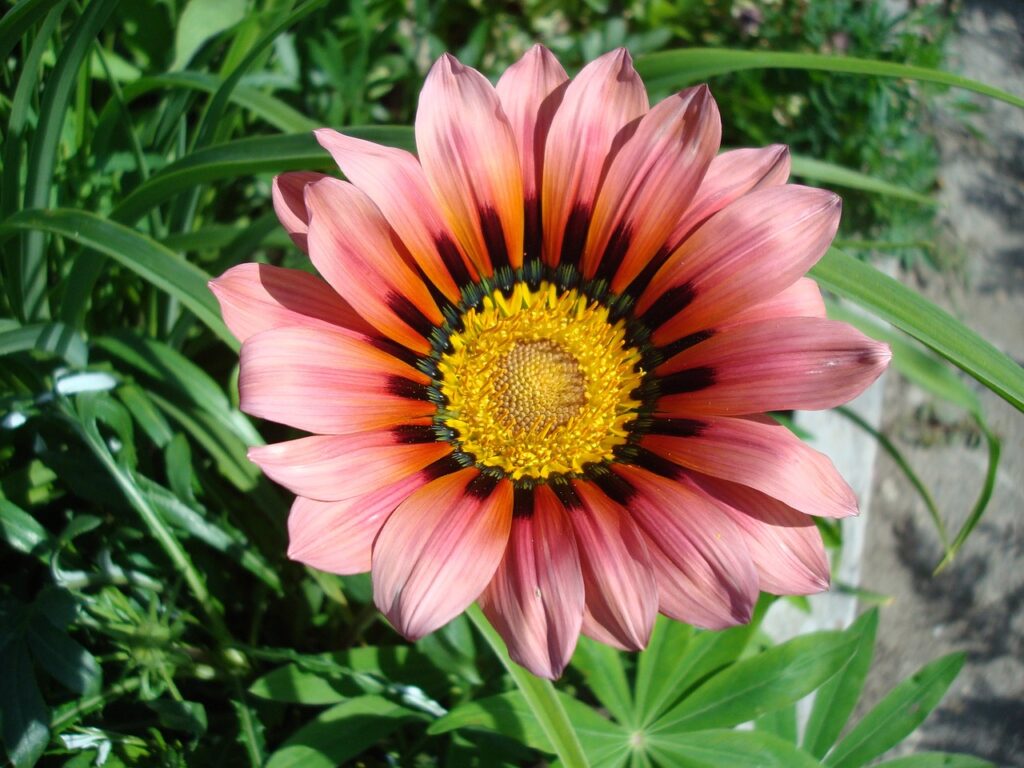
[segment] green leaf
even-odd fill
[[[659,764],[668,768],[723,768],[727,766],[756,766],[760,768],[813,768],[820,765],[816,760],[795,746],[771,734],[758,731],[718,730],[707,730],[687,733],[661,734],[649,736],[649,751]]]
[[[257,679],[248,689],[251,694],[260,698],[275,701],[315,706],[338,703],[352,697],[353,686],[340,677],[332,677],[319,673],[308,672],[296,664],[288,664],[277,668]]]
[[[915,80],[940,84],[972,91],[1024,108],[1024,99],[983,83],[939,70],[916,66],[860,58],[809,53],[794,53],[705,48],[691,48],[683,50],[662,51],[637,57],[636,67],[650,87],[677,87],[718,75],[747,69],[784,69],[813,70]]]
[[[694,730],[733,726],[748,721],[795,702],[815,689],[836,672],[857,643],[857,638],[838,632],[819,632],[798,637],[781,645],[773,647],[755,656],[735,663],[712,677],[650,727],[651,732]]]
[[[0,534],[11,547],[25,554],[35,555],[44,559],[53,545],[53,540],[48,531],[26,512],[6,499],[0,498]]]
[[[0,643],[0,710],[3,714],[0,727],[8,758],[16,768],[28,768],[36,763],[44,751],[49,740],[48,713],[34,676],[32,664],[24,637],[20,634],[4,643]],[[5,609],[0,615],[5,625],[11,617]]]
[[[221,320],[216,300],[206,286],[211,277],[197,267],[148,237],[126,227],[106,220],[90,212],[67,209],[27,210],[18,212],[0,224],[0,241],[19,231],[40,231],[59,235],[108,256],[160,289],[177,298],[233,350],[237,350],[240,345]]]
[[[0,356],[28,350],[33,350],[61,358],[74,367],[84,367],[88,360],[88,348],[84,340],[78,332],[59,322],[38,323],[0,332]]]
[[[792,175],[827,185],[840,186],[885,196],[898,198],[928,206],[937,206],[937,201],[933,198],[882,180],[871,175],[862,173],[831,163],[804,157],[792,156]]]
[[[876,315],[930,347],[1020,410],[1024,411],[1024,369],[976,333],[933,304],[892,278],[832,247],[809,274],[823,287],[866,308]]]
[[[34,658],[45,671],[68,689],[80,695],[91,695],[98,692],[102,683],[102,676],[100,666],[92,654],[69,636],[65,631],[54,626],[44,615],[35,614],[29,624],[27,636]]]
[[[982,759],[973,756],[960,754],[932,752],[925,752],[891,760],[876,764],[875,768],[994,768],[994,764]]]
[[[362,696],[342,703],[325,711],[295,732],[267,761],[266,768],[333,768],[356,756],[398,728],[407,720],[416,716],[414,712],[379,696]]]
[[[572,665],[582,672],[588,686],[604,707],[621,723],[628,726],[633,724],[634,712],[632,697],[620,653],[611,647],[581,635],[572,659]]]
[[[175,48],[175,57],[171,66],[172,70],[182,69],[205,42],[227,30],[245,18],[246,8],[246,0],[189,0],[178,20],[176,31]]]
[[[874,609],[864,613],[846,630],[846,634],[856,637],[857,642],[848,660],[835,676],[822,685],[815,695],[813,707],[807,721],[803,739],[803,748],[817,758],[822,757],[834,743],[846,724],[858,701],[872,660],[878,623],[878,610]]]
[[[198,736],[206,732],[208,724],[205,708],[201,703],[189,701],[170,699],[159,699],[145,702],[147,707],[157,713],[160,724],[166,728],[186,732]]]
[[[832,768],[856,768],[879,756],[901,741],[922,723],[939,702],[963,665],[965,658],[964,653],[954,653],[927,664],[916,673],[900,683],[845,736],[822,762]]]
[[[0,61],[6,61],[10,52],[20,40],[23,34],[27,31],[52,8],[68,0],[21,0],[8,9],[0,19]]]
[[[481,728],[497,732],[520,741],[528,746],[550,754],[556,753],[554,747],[520,690],[516,690],[462,704],[432,724],[426,731],[430,734],[439,734],[462,728]],[[629,733],[620,726],[606,719],[585,704],[560,692],[555,694],[563,706],[578,737],[592,763],[596,764],[611,754],[628,749]]]
[[[60,55],[43,88],[37,123],[37,130],[30,144],[25,185],[24,207],[28,209],[45,208],[51,199],[51,184],[59,152],[58,147],[71,92],[76,82],[81,64],[119,0],[95,0],[87,5],[60,49]],[[49,314],[45,302],[46,287],[45,230],[33,228],[24,239],[20,257],[12,262],[16,273],[12,281],[20,288],[11,295],[16,301],[15,311],[18,316],[27,319],[39,319]]]
[[[131,225],[152,208],[177,194],[211,181],[241,178],[260,173],[278,173],[291,170],[333,170],[335,166],[329,155],[319,145],[311,134],[298,134],[240,139],[199,150],[157,172],[120,201],[111,214],[111,219]],[[412,128],[405,126],[348,126],[343,131],[348,135],[391,146],[413,149],[415,145]]]

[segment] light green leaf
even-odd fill
[[[210,276],[197,267],[148,237],[124,226],[106,220],[90,212],[67,209],[27,210],[18,212],[0,224],[0,242],[19,231],[39,231],[59,235],[108,256],[160,289],[177,298],[233,350],[237,350],[240,345],[221,320],[217,303],[207,286]]]
[[[875,768],[994,768],[994,764],[982,759],[973,756],[960,754],[932,752],[924,752],[891,760],[876,764]]]
[[[1024,411],[1024,369],[976,333],[930,302],[892,278],[832,247],[809,274],[823,287],[866,308],[876,315],[930,347],[1020,410]]]
[[[0,498],[0,534],[10,546],[25,554],[30,554],[45,558],[46,553],[52,548],[53,541],[48,531],[26,512],[6,499]]]
[[[848,660],[835,676],[822,685],[815,695],[813,707],[806,725],[803,740],[803,748],[817,758],[822,757],[834,743],[846,724],[858,701],[872,660],[878,623],[878,610],[874,609],[863,613],[845,632],[856,638],[857,642]]]
[[[784,69],[813,70],[891,78],[909,79],[945,85],[972,91],[1024,108],[1023,98],[980,82],[935,69],[876,60],[810,53],[795,53],[706,48],[690,48],[683,50],[670,50],[639,56],[636,62],[637,69],[651,87],[678,87],[717,75],[736,71],[754,69]]]
[[[660,733],[649,738],[649,751],[659,765],[665,768],[723,768],[727,766],[756,766],[760,768],[815,768],[820,764],[812,757],[795,746],[771,734],[757,731],[721,730],[707,730],[685,733]]]
[[[175,57],[170,69],[175,70],[183,68],[205,42],[234,26],[245,17],[246,7],[246,0],[189,0],[178,21],[176,32],[175,49]]]
[[[342,703],[323,712],[294,733],[267,761],[266,768],[333,768],[356,756],[401,726],[406,721],[417,716],[414,712],[384,698],[376,696],[361,696]]]
[[[734,726],[795,702],[815,689],[839,669],[857,643],[857,638],[838,632],[821,632],[801,636],[749,658],[737,662],[712,677],[650,727],[651,732],[663,733],[667,731],[692,730]]]
[[[633,725],[634,711],[631,693],[620,653],[611,647],[581,635],[572,659],[572,665],[582,672],[589,688],[609,712],[623,725]]]
[[[842,739],[823,761],[824,765],[834,768],[854,768],[865,764],[897,744],[922,723],[939,702],[963,665],[965,658],[964,653],[954,653],[927,664],[911,677],[901,682]]]
[[[260,698],[282,702],[316,706],[337,703],[352,697],[352,685],[345,683],[344,679],[306,671],[296,664],[286,664],[258,678],[249,688],[250,693]]]

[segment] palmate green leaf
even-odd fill
[[[59,154],[58,147],[71,92],[77,80],[79,69],[85,57],[119,0],[95,0],[86,6],[60,49],[60,55],[43,89],[36,130],[30,144],[25,185],[24,207],[29,209],[44,208],[49,204],[53,176]],[[32,227],[24,239],[20,258],[10,261],[17,271],[12,280],[18,288],[10,293],[16,314],[23,319],[40,319],[49,315],[45,300],[46,289],[45,230]]]
[[[13,548],[23,553],[36,556],[45,560],[48,553],[52,548],[53,540],[48,531],[42,526],[30,515],[12,502],[0,497],[0,536]]]
[[[628,726],[633,725],[634,711],[632,696],[624,668],[621,654],[609,646],[581,635],[572,659],[572,665],[582,672],[588,686],[604,707],[621,723]]]
[[[439,734],[462,728],[481,728],[494,731],[515,739],[535,749],[553,754],[555,749],[521,692],[517,690],[469,702],[459,706],[432,724],[426,731],[430,734]],[[585,704],[561,692],[555,693],[562,704],[592,767],[614,765],[626,758],[629,748],[629,731],[606,719]]]
[[[882,180],[868,174],[862,173],[831,163],[800,156],[792,156],[792,175],[824,184],[845,187],[883,196],[899,198],[927,206],[937,206],[937,200],[928,196]]]
[[[416,713],[389,700],[378,696],[367,695],[348,700],[323,712],[298,730],[278,749],[270,756],[264,768],[333,768],[358,755],[400,727],[405,722],[418,717]]]
[[[108,256],[160,289],[176,298],[233,350],[237,350],[240,345],[221,320],[216,301],[207,286],[210,276],[194,265],[142,234],[88,212],[68,209],[26,210],[18,212],[0,224],[0,242],[20,231],[38,231],[59,235]]]
[[[826,757],[822,763],[831,768],[857,768],[882,754],[900,742],[922,723],[939,702],[963,665],[965,658],[964,653],[954,653],[927,664],[916,673],[900,683],[846,735]]]
[[[878,623],[878,610],[874,609],[864,613],[846,630],[846,634],[856,637],[857,642],[848,660],[835,676],[822,685],[815,695],[813,707],[806,724],[803,740],[803,748],[816,758],[822,757],[834,743],[846,724],[858,701],[872,660]]]
[[[814,758],[791,743],[771,734],[757,731],[723,730],[705,730],[693,732],[651,735],[647,743],[647,748],[657,764],[666,768],[722,768],[726,766],[756,766],[760,768],[814,768],[820,765]]]
[[[857,642],[857,638],[841,632],[819,632],[798,637],[754,656],[737,662],[712,677],[650,727],[651,734],[735,726],[793,703],[817,688],[840,668]]]
[[[161,169],[120,201],[111,214],[111,219],[131,225],[155,206],[178,194],[212,181],[245,177],[260,173],[276,173],[294,170],[330,170],[336,168],[330,157],[318,144],[311,133],[295,134],[239,139],[199,150]],[[406,126],[350,126],[343,129],[347,135],[395,147],[414,149],[413,128]]]
[[[842,56],[834,56],[812,53],[794,53],[706,48],[689,48],[647,54],[637,58],[636,67],[650,87],[679,87],[717,75],[748,69],[788,69],[825,71],[829,72],[915,80],[934,83],[972,91],[1024,108],[1024,98],[977,81],[939,70],[890,62]]]
[[[821,286],[868,309],[872,313],[920,341],[976,379],[1020,410],[1024,411],[1024,369],[976,333],[918,294],[876,269],[832,248],[812,270],[810,274]]]
[[[876,764],[875,768],[994,768],[994,764],[986,760],[969,755],[933,752],[924,752],[883,762]]]

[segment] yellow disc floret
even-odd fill
[[[626,343],[623,322],[609,322],[609,309],[574,290],[564,291],[543,281],[535,291],[519,283],[508,297],[497,290],[462,316],[463,330],[450,336],[452,351],[439,359],[440,389],[448,400],[440,415],[447,426],[457,431],[462,451],[473,455],[479,464],[499,468],[514,479],[529,477],[541,479],[553,473],[580,473],[585,464],[611,459],[613,448],[627,441],[626,424],[635,418],[640,402],[631,395],[642,381],[639,352]]]

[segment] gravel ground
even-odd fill
[[[862,574],[863,587],[893,596],[894,602],[883,610],[875,664],[868,682],[866,702],[875,702],[895,683],[939,655],[965,650],[968,662],[939,708],[908,741],[903,752],[936,749],[971,753],[1007,767],[1024,765],[1024,416],[1003,401],[978,387],[987,416],[1003,443],[1003,462],[988,513],[951,567],[935,578],[930,574],[941,552],[927,513],[900,470],[884,455],[878,461]],[[962,269],[904,275],[906,280],[1019,362],[1024,362],[1024,110],[978,98],[985,110],[974,119],[980,138],[951,117],[940,118],[941,174],[945,237],[964,258]],[[973,505],[984,475],[987,453],[969,419],[892,375],[886,384],[882,428],[894,439],[932,491],[953,532]],[[959,13],[947,69],[1018,94],[1024,93],[1024,0],[967,0]]]

